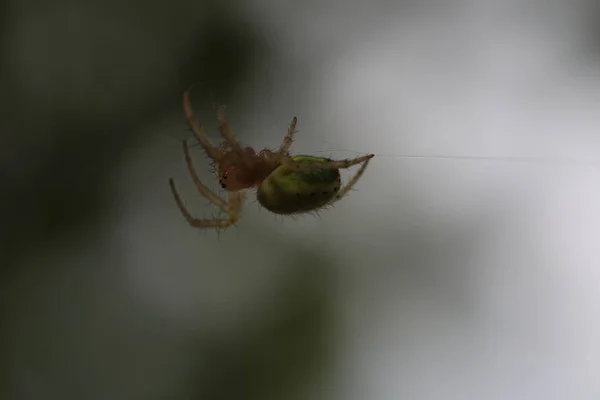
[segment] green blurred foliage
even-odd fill
[[[240,84],[250,68],[257,68],[255,50],[263,45],[256,28],[246,21],[241,24],[232,9],[218,3],[210,3],[206,8],[210,14],[207,24],[196,28],[190,49],[183,49],[181,60],[176,60],[178,73],[176,77],[156,77],[156,88],[149,87],[142,103],[115,111],[108,116],[94,113],[74,114],[66,107],[60,107],[61,98],[51,100],[53,110],[37,110],[33,115],[41,115],[43,119],[32,121],[27,96],[18,91],[20,86],[5,64],[3,71],[4,93],[0,106],[3,110],[15,110],[3,120],[3,133],[0,137],[0,168],[4,177],[4,195],[1,202],[4,219],[0,237],[0,264],[6,275],[22,252],[29,252],[38,243],[53,240],[67,230],[80,229],[87,225],[99,230],[114,195],[111,184],[115,173],[139,141],[147,139],[142,128],[149,122],[179,106],[181,91],[193,82],[207,78],[218,83],[224,94],[230,93]],[[159,29],[157,25],[149,25],[145,29]],[[116,59],[114,68],[123,68]],[[145,71],[130,71],[134,74],[145,74]],[[162,6],[154,11],[160,15]],[[165,78],[172,85],[164,85]],[[125,83],[121,90],[129,90]],[[40,69],[43,75],[43,64]]]
[[[99,73],[108,79],[96,84],[110,89],[104,94],[91,93],[89,109],[73,100],[67,87],[60,97],[48,99],[46,109],[31,110],[31,96],[20,89],[25,86],[15,65],[5,60],[0,66],[4,97],[0,97],[0,108],[12,112],[4,113],[0,138],[0,170],[4,178],[1,205],[3,219],[0,233],[1,313],[5,324],[18,319],[20,311],[13,299],[25,296],[12,280],[18,268],[25,268],[20,260],[40,249],[60,245],[75,232],[100,232],[114,222],[111,214],[115,205],[115,177],[134,149],[146,139],[144,127],[161,116],[179,110],[181,92],[196,81],[210,81],[219,87],[219,95],[226,98],[261,69],[269,50],[259,27],[235,14],[237,9],[226,3],[211,1],[201,4],[204,22],[192,30],[192,38],[184,44],[175,41],[167,45],[178,49],[179,59],[174,60],[176,74],[169,76],[153,76],[146,70],[131,70],[130,74],[147,75],[144,80],[155,84],[145,88],[139,104],[124,104],[110,99],[137,88],[119,76],[112,81],[110,69],[127,68],[126,63],[112,56],[110,48],[97,48],[104,59],[101,65],[90,68],[109,68]],[[290,257],[296,274],[281,291],[281,297],[256,325],[256,329],[241,342],[222,341],[197,343],[199,362],[210,361],[212,369],[207,376],[191,376],[188,393],[199,399],[268,399],[283,398],[304,387],[323,373],[328,361],[329,326],[332,318],[329,270],[316,253],[301,252]],[[179,29],[194,18],[180,15],[187,9],[182,3],[146,2],[125,4],[120,10],[119,18],[128,18],[156,39],[166,34],[166,29]],[[13,381],[19,375],[2,362],[0,397],[7,399],[21,399],[28,383]],[[1,2],[0,13],[4,18],[3,32],[10,32],[21,17],[12,3]],[[4,34],[0,54],[11,54],[9,48],[11,37]],[[139,43],[141,57],[152,52],[153,43]],[[52,86],[53,82],[44,82],[44,65],[36,65],[43,83]],[[56,57],[48,68],[60,69],[62,60]],[[40,11],[33,2],[22,9]],[[110,11],[117,3],[109,2],[103,5]],[[0,353],[7,342],[0,336]],[[32,355],[36,357],[35,350],[40,344],[32,343]],[[78,51],[67,47],[56,52]],[[59,268],[51,262],[43,268]],[[178,36],[173,35],[162,40],[175,40]],[[83,112],[74,112],[76,105],[82,108]],[[48,398],[56,397],[57,393],[47,393]],[[24,354],[23,365],[27,366],[28,360]],[[40,86],[40,96],[46,95]]]
[[[208,376],[191,376],[192,388],[200,386],[200,390],[195,397],[199,399],[221,399],[225,400],[246,399],[272,400],[300,396],[309,388],[314,388],[314,383],[318,384],[332,366],[333,348],[331,330],[334,319],[333,311],[332,270],[320,252],[301,251],[296,254],[291,265],[285,266],[295,271],[290,276],[286,285],[280,288],[280,295],[271,309],[262,316],[262,320],[255,321],[255,328],[242,340],[234,343],[228,341],[198,344],[199,361],[210,366],[211,370]]]

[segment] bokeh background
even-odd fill
[[[145,1],[6,0],[1,3],[0,72],[0,168],[2,179],[0,246],[0,398],[9,400],[50,399],[342,399],[346,400],[447,399],[599,400],[600,394],[600,167],[586,162],[600,159],[600,6],[592,0],[447,0],[278,2],[197,0]],[[185,168],[180,141],[189,136],[181,111],[181,93],[195,82],[201,82],[192,95],[196,114],[216,139],[214,103],[227,103],[230,126],[243,143],[259,148],[279,146],[293,115],[300,119],[294,152],[346,158],[371,152],[377,155],[351,195],[317,217],[281,218],[260,210],[251,193],[241,221],[234,228],[218,234],[190,229],[175,206],[166,181],[173,176],[192,211],[199,216],[217,211],[196,193]],[[568,158],[582,163],[429,158],[433,156]],[[202,152],[194,152],[202,178],[218,188]]]

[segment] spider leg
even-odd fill
[[[339,191],[334,201],[338,201],[348,193],[356,183],[362,176],[366,169],[370,161],[370,158],[363,162],[360,168],[354,175]]]
[[[374,154],[370,154],[365,156],[356,158],[354,159],[334,160],[326,162],[304,163],[295,162],[292,158],[283,156],[281,159],[281,164],[291,171],[304,172],[316,169],[345,169],[355,165],[367,162],[374,157]]]
[[[222,210],[227,212],[227,218],[200,219],[193,217],[189,211],[188,211],[176,189],[173,179],[170,179],[171,190],[178,206],[181,212],[184,217],[192,227],[203,228],[226,228],[234,224],[238,221],[240,212],[243,204],[242,192],[228,192],[228,198],[229,204],[224,202],[227,206],[227,210],[221,207]]]
[[[226,120],[225,115],[225,106],[220,106],[217,112],[218,128],[220,132],[225,139],[229,144],[231,146],[232,150],[241,154],[243,153],[243,149],[237,140],[232,133]]]
[[[209,227],[220,228],[227,227],[235,223],[239,218],[239,213],[243,204],[243,199],[242,192],[228,192],[228,202],[226,202],[204,185],[201,182],[196,172],[191,158],[189,153],[189,149],[187,144],[184,140],[183,145],[187,165],[191,176],[199,192],[222,210],[228,214],[227,219],[200,219],[193,217],[187,209],[182,199],[177,190],[173,178],[169,180],[171,191],[178,206],[182,214],[189,223],[195,227]]]
[[[201,182],[196,172],[192,159],[190,155],[189,148],[187,142],[183,141],[183,148],[185,156],[186,163],[190,174],[199,192],[205,197],[224,211],[228,213],[228,204],[212,191],[204,185]]]
[[[226,141],[225,141],[219,146],[219,150],[223,153],[227,151],[229,146],[229,143]]]
[[[190,90],[183,93],[183,105],[186,118],[188,124],[192,130],[193,134],[198,140],[200,144],[211,158],[217,160],[221,158],[221,154],[212,144],[206,133],[202,127],[197,121],[193,114],[190,99]]]
[[[289,127],[288,132],[288,133],[284,139],[280,148],[278,152],[279,155],[284,155],[287,153],[293,142],[293,137],[295,132],[295,128],[297,123],[297,119],[298,118],[294,117]]]

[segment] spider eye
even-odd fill
[[[226,189],[227,186],[224,181],[225,180],[227,179],[227,172],[223,172],[221,175],[221,178],[219,180],[220,185],[222,189]]]

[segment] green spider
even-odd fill
[[[257,153],[252,147],[242,147],[232,133],[225,119],[224,106],[220,107],[217,112],[218,128],[225,140],[220,147],[214,147],[204,130],[194,117],[190,102],[190,89],[183,94],[183,106],[187,121],[199,143],[213,161],[216,173],[221,187],[227,191],[227,202],[201,183],[192,161],[187,142],[183,140],[183,150],[189,172],[199,192],[226,214],[227,218],[200,219],[193,217],[187,209],[177,190],[173,178],[169,180],[171,191],[182,214],[191,226],[202,228],[225,228],[237,222],[243,207],[245,191],[256,187],[258,201],[266,209],[276,214],[290,215],[317,211],[343,198],[360,178],[366,169],[373,154],[353,159],[337,160],[306,155],[290,156],[289,151],[298,119],[294,117],[281,146],[276,152],[265,148]],[[360,168],[345,186],[341,185],[340,169],[347,168],[361,163]]]

